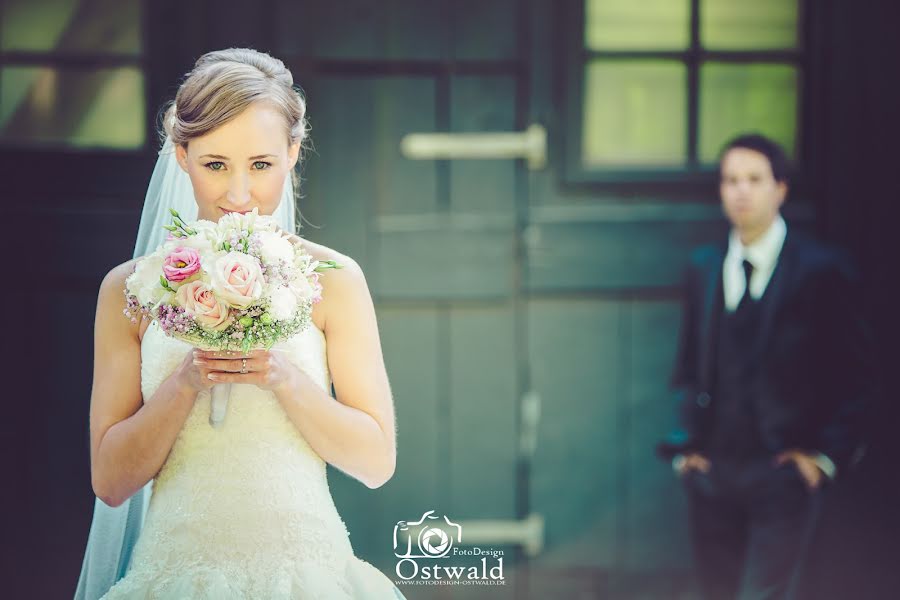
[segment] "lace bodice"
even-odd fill
[[[131,569],[103,598],[316,598],[402,598],[387,578],[353,554],[347,530],[336,509],[328,487],[325,463],[303,438],[272,392],[249,384],[233,384],[224,422],[218,429],[209,425],[210,392],[200,393],[161,470],[154,479],[145,525],[134,551]],[[154,392],[193,348],[187,343],[167,336],[152,322],[141,341],[141,383],[144,402],[152,402]],[[312,324],[306,330],[272,348],[284,353],[326,391],[332,386],[325,351],[325,335]]]
[[[225,474],[247,486],[253,482],[262,483],[277,475],[288,481],[303,480],[308,494],[314,491],[328,493],[324,462],[309,446],[271,392],[253,385],[233,384],[225,420],[220,428],[213,428],[208,424],[211,392],[205,391],[199,394],[166,462],[155,479],[153,492],[160,491],[172,478],[187,477],[194,483]],[[141,383],[144,402],[150,401],[159,385],[168,378],[192,347],[185,342],[166,336],[154,321],[147,329],[141,343]],[[326,359],[324,334],[311,324],[306,330],[275,346],[272,350],[286,352],[287,357],[325,390],[330,390],[331,382]],[[276,490],[268,490],[267,497]]]

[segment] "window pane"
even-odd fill
[[[673,50],[683,49],[688,46],[690,37],[689,0],[642,0],[638,3],[631,0],[586,0],[585,9],[585,44],[588,49],[603,50],[621,50],[650,49]]]
[[[140,0],[5,0],[0,6],[0,49],[38,52],[51,50],[72,54],[84,52],[95,52],[107,54],[140,54]]]
[[[686,157],[686,66],[678,61],[650,60],[593,60],[586,65],[584,94],[582,159],[585,167],[632,166],[670,166],[683,164]]]
[[[787,49],[796,48],[798,44],[797,22],[798,16],[798,0],[701,0],[700,8],[701,44],[708,48],[715,49],[741,50],[748,49]]]
[[[0,68],[0,141],[30,144],[50,143],[86,147],[136,148],[144,145],[145,133],[144,85],[141,70],[134,68],[80,69],[40,67],[11,67]]]
[[[754,131],[768,135],[783,145],[790,156],[795,156],[797,108],[797,70],[795,66],[780,64],[743,64],[707,63],[702,66],[700,71],[699,124],[699,148],[700,160],[705,163],[715,163],[721,147],[734,135],[745,132]]]

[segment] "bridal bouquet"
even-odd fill
[[[271,216],[260,215],[255,207],[251,213],[227,213],[216,223],[202,219],[186,224],[172,208],[173,224],[164,227],[170,232],[167,240],[155,251],[139,260],[126,280],[124,314],[134,322],[141,313],[155,321],[166,334],[205,350],[249,352],[253,349],[267,349],[310,326],[312,306],[321,299],[320,272],[341,266],[333,261],[316,261],[298,244],[294,243]],[[211,425],[218,426],[223,421],[231,384],[212,385]]]

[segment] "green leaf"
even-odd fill
[[[344,267],[333,260],[326,260],[324,261],[320,261],[315,270],[316,272],[320,272],[329,269],[339,269]]]

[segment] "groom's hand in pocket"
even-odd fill
[[[679,477],[683,477],[692,471],[696,471],[704,473],[708,473],[711,467],[710,461],[701,454],[697,453],[678,454],[673,460],[673,467],[676,473]]]
[[[823,483],[825,479],[825,475],[812,455],[799,450],[788,450],[777,455],[774,461],[775,466],[781,466],[787,463],[793,463],[793,467],[797,469],[809,491],[816,491]]]

